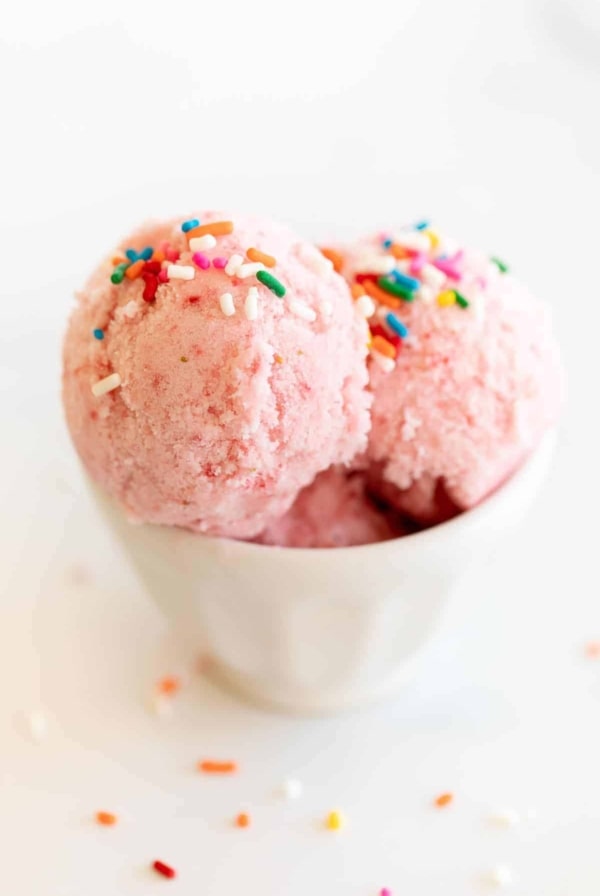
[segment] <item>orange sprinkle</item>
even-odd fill
[[[246,813],[241,813],[236,816],[235,822],[236,826],[240,828],[245,828],[250,826],[250,816]]]
[[[225,761],[203,760],[198,763],[197,766],[198,770],[207,773],[225,774],[237,772],[237,764],[232,761]]]
[[[112,826],[116,824],[118,819],[115,814],[103,811],[98,811],[96,814],[96,821],[100,824],[106,826]]]
[[[344,262],[344,256],[338,251],[334,249],[325,247],[319,247],[320,250],[323,256],[329,260],[333,265],[335,271],[339,273],[342,270]]]
[[[447,792],[439,795],[435,800],[435,806],[439,808],[443,808],[451,803],[453,799],[453,793]]]
[[[125,257],[119,256],[117,255],[112,258],[111,263],[114,265],[122,264],[123,263],[127,263],[128,261]]]
[[[188,240],[208,234],[215,236],[227,235],[232,233],[234,229],[233,221],[217,221],[198,226],[190,230],[186,234]]]
[[[367,294],[376,301],[392,309],[397,309],[401,307],[401,300],[389,294],[372,282],[372,281],[366,280],[362,284]]]
[[[407,249],[398,244],[392,244],[388,251],[397,259],[402,259],[410,257],[410,254]]]
[[[137,278],[141,272],[145,264],[145,259],[139,259],[128,267],[125,272],[125,275],[127,278],[132,280]]]
[[[270,268],[275,267],[276,263],[276,259],[272,256],[267,254],[256,248],[249,248],[246,253],[247,256],[250,261],[260,263]]]
[[[285,361],[284,360],[282,356],[280,354],[276,353],[274,355],[274,359],[276,363],[281,364]]]
[[[397,355],[397,351],[394,345],[393,345],[383,337],[379,335],[375,335],[372,340],[371,345],[372,349],[389,358],[395,359]]]
[[[151,259],[153,261],[162,263],[165,259],[165,254],[163,251],[159,250],[154,250],[152,254]]]
[[[594,659],[600,658],[600,642],[596,641],[594,642],[590,642],[586,647],[585,652],[587,657]]]
[[[365,290],[363,285],[359,283],[355,283],[351,285],[351,292],[354,299],[357,299],[366,294]]]
[[[181,689],[181,679],[176,676],[166,676],[157,683],[157,688],[158,692],[167,695],[172,695]],[[180,359],[184,361],[184,356]],[[186,362],[187,358],[185,358]]]

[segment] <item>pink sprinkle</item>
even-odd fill
[[[165,252],[166,259],[171,262],[175,262],[180,258],[180,253],[176,250],[172,248],[168,248]]]
[[[478,276],[476,279],[476,285],[482,289],[486,289],[487,287],[487,280],[486,278],[482,276]]]
[[[162,241],[159,245],[159,250],[165,254],[170,247],[170,243],[167,241]]]
[[[412,258],[409,267],[409,273],[417,276],[420,274],[423,267],[427,260],[427,257],[425,253],[419,252]]]
[[[203,270],[207,270],[210,266],[210,260],[205,254],[200,252],[193,253],[192,259],[197,266]]]
[[[168,282],[168,276],[166,268],[162,268],[158,275],[158,278],[159,282],[164,283]]]
[[[449,259],[440,258],[433,260],[433,265],[445,274],[450,279],[456,281],[460,281],[461,277],[461,273],[456,269],[456,261]]]
[[[380,896],[392,896],[391,890],[390,890],[387,888],[382,888],[380,892]]]
[[[223,269],[227,266],[228,259],[221,257],[214,258],[212,263],[215,268],[219,269]]]

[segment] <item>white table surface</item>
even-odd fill
[[[600,890],[600,662],[585,657],[585,644],[600,637],[597,555],[599,358],[598,226],[600,135],[597,124],[599,69],[598,11],[592,1],[373,4],[352,12],[335,4],[295,7],[260,3],[219,7],[183,2],[175,12],[127,4],[22,6],[11,10],[0,37],[0,73],[5,89],[0,205],[0,361],[3,428],[0,444],[0,893],[10,896],[131,896],[167,892],[183,896],[375,896],[387,885],[395,896],[458,896],[486,891],[482,877],[500,863],[512,869],[516,896],[596,896]],[[240,704],[193,671],[195,658],[182,653],[113,544],[88,500],[60,415],[59,346],[73,291],[100,254],[138,218],[212,205],[249,209],[289,219],[315,238],[433,214],[443,227],[505,257],[554,307],[571,390],[551,480],[526,523],[466,585],[426,657],[421,676],[389,705],[333,719],[288,719]],[[188,678],[170,719],[157,718],[146,706],[155,681],[169,672]],[[210,780],[194,771],[198,758],[236,758],[241,770],[229,779]],[[490,824],[489,815],[506,808],[519,812],[522,822],[506,831]],[[348,825],[337,834],[323,830],[322,819],[334,807],[344,812]],[[290,776],[303,782],[303,797],[288,803],[276,791]],[[43,712],[48,736],[32,743],[26,716]],[[148,870],[156,857],[174,865],[180,876],[168,882]],[[98,808],[119,813],[119,825],[101,829],[92,819]],[[431,799],[445,789],[455,793],[454,805],[436,812]],[[245,809],[253,816],[251,829],[236,830],[231,819]]]

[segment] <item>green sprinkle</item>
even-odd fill
[[[469,302],[462,294],[455,290],[454,291],[456,301],[460,307],[465,308],[469,307]]]
[[[126,271],[129,266],[129,262],[123,262],[115,267],[111,276],[111,281],[115,284],[121,283],[124,277]]]
[[[256,274],[257,279],[264,285],[281,298],[285,296],[286,290],[282,283],[266,270],[259,270]]]
[[[384,277],[379,277],[377,281],[378,286],[385,291],[393,296],[402,298],[404,301],[411,302],[415,300],[415,292],[402,284],[394,282]]]
[[[509,269],[508,265],[500,259],[496,257],[491,257],[490,259],[498,268],[502,273],[508,273]]]

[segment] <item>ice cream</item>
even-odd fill
[[[561,367],[546,308],[510,275],[502,262],[460,247],[425,224],[365,239],[343,252],[340,261],[355,298],[370,316],[372,339],[369,365],[374,399],[368,449],[363,465],[368,469],[370,487],[420,524],[438,523],[477,504],[504,481],[536,446],[545,432],[556,421],[562,397]]]
[[[131,235],[99,266],[78,297],[65,340],[63,392],[67,420],[75,446],[90,476],[121,504],[133,520],[183,527],[208,534],[252,538],[288,509],[299,492],[332,464],[346,464],[365,448],[369,420],[366,364],[367,327],[351,300],[346,283],[317,250],[284,227],[263,220],[212,211],[184,221],[150,223]]]
[[[333,467],[319,474],[311,484],[302,490],[289,511],[280,518],[273,521],[255,541],[263,544],[290,547],[317,548],[346,547],[361,545],[384,541],[407,534],[409,530],[397,514],[372,499],[368,493],[366,474],[359,472],[351,472],[341,467]]]

